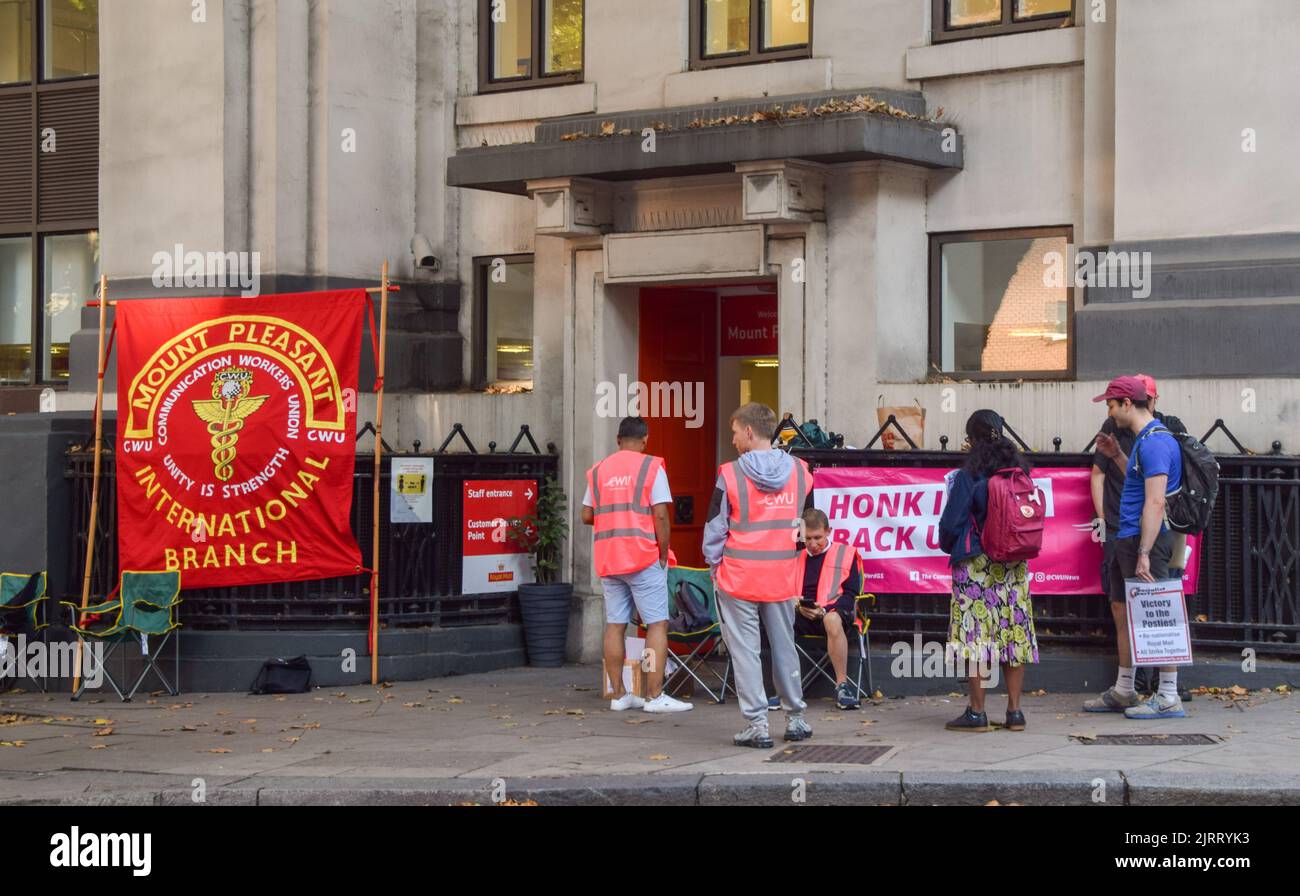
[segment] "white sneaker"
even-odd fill
[[[648,713],[672,713],[689,711],[693,709],[693,704],[674,699],[665,693],[661,693],[658,697],[645,703],[642,709]]]
[[[642,709],[646,705],[644,699],[632,693],[625,693],[623,697],[616,699],[610,701],[610,710],[616,712],[626,711],[630,709]]]

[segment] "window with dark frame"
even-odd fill
[[[479,0],[479,92],[525,89],[580,82],[583,76],[584,46],[584,0]]]
[[[932,0],[932,42],[937,43],[946,41],[994,36],[1063,27],[1073,24],[1073,9],[1075,0]]]
[[[98,191],[98,75],[99,69],[98,0],[0,0],[0,386],[29,388],[66,383],[69,377],[69,341],[80,325],[82,307],[93,298],[99,276]]]
[[[691,65],[694,70],[811,57],[813,0],[691,0],[690,14]]]
[[[980,380],[1013,379],[1072,379],[1074,374],[1073,270],[1070,266],[1072,229],[1068,227],[967,232],[930,235],[930,370],[956,378]]]
[[[475,335],[472,384],[475,389],[520,392],[532,391],[534,375],[534,259],[532,254],[475,258],[474,262],[475,298]]]

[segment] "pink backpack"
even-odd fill
[[[999,562],[1014,562],[1036,558],[1041,551],[1046,510],[1045,495],[1022,469],[1015,467],[996,471],[989,479],[988,509],[987,516],[980,538],[986,554],[993,560]]]

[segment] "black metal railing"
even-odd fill
[[[382,466],[380,496],[380,618],[384,625],[445,627],[502,623],[519,619],[515,593],[462,594],[462,497],[466,479],[529,479],[539,482],[557,475],[559,458],[552,443],[543,453],[525,425],[508,452],[498,452],[494,441],[486,453],[479,453],[458,423],[437,452],[421,454],[418,440],[413,452],[397,454],[398,458],[433,457],[433,523],[389,524],[389,484],[393,455],[386,450]],[[370,577],[366,574],[332,579],[235,587],[186,590],[180,612],[180,621],[190,628],[216,630],[365,629],[369,615]],[[101,488],[91,595],[102,598],[114,589],[118,574],[114,453],[110,447],[102,453]],[[75,542],[69,556],[69,581],[82,583],[93,474],[93,449],[81,446],[68,452],[65,476],[70,480]],[[354,473],[351,524],[367,566],[372,556],[373,454],[358,454]],[[458,435],[467,451],[451,452],[452,440]],[[374,431],[367,423],[357,438]]]
[[[1242,454],[1216,455],[1221,468],[1219,498],[1201,546],[1198,593],[1187,596],[1194,649],[1236,650],[1250,647],[1259,653],[1300,656],[1300,457],[1282,455],[1277,442],[1269,455],[1251,455],[1219,419],[1201,441],[1221,432]],[[1085,645],[1114,646],[1114,627],[1107,600],[1101,595],[1043,595],[1034,597],[1036,631],[1041,641]],[[909,640],[918,633],[927,639],[946,639],[951,599],[945,594],[881,595],[871,625],[884,641]],[[943,437],[941,450],[886,451],[873,449],[891,424],[910,445],[911,441],[891,417],[864,449],[792,450],[815,467],[956,467],[960,462]],[[1065,452],[1059,437],[1052,440],[1054,451],[1025,451],[1035,467],[1090,467],[1092,443],[1081,452]],[[1030,447],[1007,426],[1012,438],[1025,450]]]

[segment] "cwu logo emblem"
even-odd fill
[[[212,389],[213,401],[193,401],[195,414],[207,424],[213,451],[211,456],[214,466],[214,475],[219,482],[228,483],[234,476],[234,464],[236,457],[236,446],[247,419],[260,409],[270,396],[249,397],[253,376],[247,369],[235,368],[219,372],[214,378]]]

